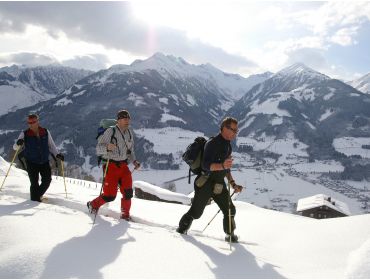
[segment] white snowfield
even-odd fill
[[[62,177],[55,177],[47,193],[48,203],[37,203],[29,200],[29,181],[26,172],[12,167],[0,194],[0,278],[198,278],[370,278],[370,215],[359,215],[342,218],[318,220],[265,209],[243,202],[235,201],[237,210],[236,221],[240,243],[232,245],[231,251],[228,243],[223,240],[222,217],[221,212],[205,231],[201,232],[219,208],[214,204],[207,206],[203,215],[199,220],[195,220],[188,235],[181,235],[174,231],[181,216],[189,209],[188,205],[173,204],[141,200],[133,197],[131,213],[135,222],[119,221],[119,213],[120,193],[115,201],[110,203],[101,209],[94,225],[92,216],[87,211],[85,202],[99,195],[100,186],[94,183],[74,184],[67,178],[68,197],[66,198]],[[2,183],[9,164],[0,157],[0,183]],[[140,171],[133,174],[135,180],[140,180]]]

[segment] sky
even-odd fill
[[[370,214],[320,220],[269,210],[239,200],[234,201],[237,211],[235,218],[237,226],[235,232],[239,237],[239,243],[231,245],[224,241],[221,213],[205,228],[219,209],[214,203],[206,207],[201,219],[194,220],[187,236],[175,232],[180,217],[189,209],[189,205],[167,203],[133,198],[131,212],[133,223],[119,219],[120,193],[115,201],[102,206],[93,226],[93,216],[87,212],[86,201],[98,196],[100,185],[90,182],[66,178],[67,198],[62,177],[54,177],[46,195],[48,199],[47,203],[30,202],[27,173],[13,166],[0,193],[0,278],[11,279],[67,278],[174,279],[251,279],[277,279],[281,278],[306,279],[327,279],[370,278]],[[140,172],[134,172],[134,186],[169,200],[178,201],[175,194],[148,183],[140,180]],[[0,178],[1,184],[10,164],[0,158]]]
[[[90,2],[47,2],[0,2],[0,67],[13,64],[40,65],[59,63],[68,66],[93,70],[99,70],[115,64],[130,64],[137,59],[145,59],[157,52],[181,57],[190,63],[197,64],[209,63],[226,72],[240,74],[245,77],[250,75],[267,71],[276,72],[296,62],[302,62],[316,70],[332,77],[349,81],[370,73],[370,1],[235,1],[198,1],[194,0],[184,1],[139,1]]]

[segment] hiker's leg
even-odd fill
[[[236,227],[234,218],[236,213],[236,209],[232,201],[229,197],[229,193],[225,185],[224,186],[221,194],[215,195],[217,194],[213,195],[213,198],[216,204],[218,205],[222,212],[224,216],[223,221],[223,228],[225,233],[228,234],[233,233],[233,232]],[[230,205],[231,225],[231,232],[229,228],[230,227],[229,220],[229,219],[229,198],[230,200]]]
[[[211,183],[205,183],[205,185],[204,186],[200,188],[196,186],[194,186],[195,190],[194,197],[192,201],[192,204],[188,212],[183,215],[179,222],[179,226],[177,230],[177,231],[181,233],[185,233],[190,227],[193,220],[194,219],[199,219],[203,213],[204,210],[209,200],[212,195],[212,192],[210,191],[211,187]]]
[[[114,163],[109,163],[108,169],[103,183],[103,190],[101,195],[95,199],[91,201],[91,204],[94,209],[98,209],[107,202],[113,201],[115,198],[117,194],[117,187],[120,175],[120,171],[116,164]],[[105,170],[106,165],[103,165],[103,170]]]
[[[40,185],[39,192],[40,198],[43,196],[49,187],[52,179],[51,173],[51,169],[48,161],[47,163],[40,165],[41,184]]]
[[[131,172],[126,164],[123,164],[121,168],[122,176],[120,182],[120,191],[122,195],[121,204],[121,214],[123,218],[130,218],[131,198],[133,197],[132,178]]]
[[[40,201],[39,186],[38,179],[39,181],[39,169],[38,165],[27,161],[27,171],[30,182],[30,199],[34,201]]]

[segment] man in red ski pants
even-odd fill
[[[102,157],[104,162],[103,168],[104,172],[109,158],[109,165],[104,180],[103,191],[101,195],[91,201],[86,203],[90,213],[96,213],[101,206],[106,203],[116,199],[118,185],[122,195],[121,204],[121,219],[130,220],[131,197],[133,197],[132,180],[131,172],[129,169],[128,165],[131,161],[137,170],[140,166],[140,164],[136,159],[134,149],[134,142],[133,133],[129,126],[131,118],[129,112],[126,110],[122,110],[117,113],[117,126],[108,128],[99,139],[96,149],[98,155]]]

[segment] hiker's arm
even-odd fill
[[[226,177],[228,181],[228,182],[234,190],[236,194],[237,193],[238,193],[242,191],[244,187],[240,185],[236,184],[236,183],[231,174],[231,171],[230,171],[226,173]]]
[[[16,150],[19,148],[19,145],[17,144],[18,140],[22,139],[23,141],[24,139],[24,132],[22,131],[18,137],[15,144],[13,145],[13,149]]]
[[[48,129],[48,144],[50,153],[55,156],[59,153],[51,135],[50,131]]]
[[[96,151],[97,155],[102,156],[103,156],[107,155],[108,151],[108,144],[110,144],[110,141],[113,134],[113,130],[111,129],[107,129],[102,136],[98,138],[98,142],[96,147]]]
[[[132,135],[132,139],[131,154],[131,162],[135,162],[137,159],[136,160],[135,147],[134,138],[134,134],[132,129],[130,129],[131,135]]]
[[[210,141],[212,142],[207,142],[205,145],[202,164],[202,169],[206,171],[221,171],[230,168],[232,164],[232,160],[230,159],[226,160],[222,163],[216,163],[215,154],[216,156],[216,152],[218,150],[217,145],[217,143]]]
[[[214,171],[212,170],[211,169],[211,164],[212,166],[214,160],[213,157],[214,153],[213,152],[212,142],[207,142],[205,145],[203,153],[202,165],[202,169],[206,171]]]

